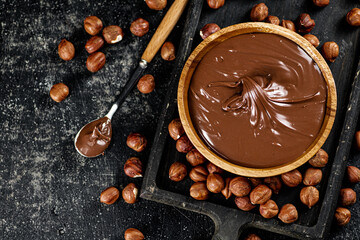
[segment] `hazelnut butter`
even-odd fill
[[[211,49],[201,60],[193,74],[188,93],[188,103],[191,119],[195,129],[202,140],[211,150],[229,162],[246,167],[263,168],[279,166],[293,161],[300,156],[308,149],[320,132],[325,115],[327,94],[327,85],[317,64],[304,50],[295,43],[279,35],[263,33],[253,33],[240,35],[226,40]]]

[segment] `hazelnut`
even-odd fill
[[[300,198],[301,202],[310,208],[316,204],[318,202],[319,198],[319,192],[315,187],[311,186],[309,186],[302,188],[302,190],[300,192]]]
[[[260,214],[265,218],[272,218],[276,216],[278,214],[279,210],[278,206],[277,206],[276,202],[270,199],[266,202],[260,205],[259,210]]]
[[[354,184],[355,183],[359,183],[360,181],[360,169],[354,166],[348,166],[347,169],[347,177],[349,182]]]
[[[136,202],[138,194],[138,190],[135,184],[134,183],[130,183],[124,188],[122,192],[122,196],[125,202],[130,204],[134,204]]]
[[[334,42],[325,42],[322,47],[321,50],[323,56],[326,60],[330,62],[334,62],[337,57],[339,54],[339,46]]]
[[[125,240],[143,240],[144,238],[144,236],[142,232],[137,229],[133,228],[130,228],[125,231],[124,236]]]
[[[355,143],[358,150],[360,150],[360,131],[357,131],[355,134]]]
[[[278,194],[282,186],[282,184],[279,176],[276,176],[272,177],[268,177],[264,179],[264,184],[266,184],[271,190],[272,188],[273,193]]]
[[[221,191],[225,186],[225,184],[223,179],[220,174],[214,173],[212,173],[208,175],[207,180],[207,187],[210,192],[217,193],[221,192]]]
[[[232,179],[229,184],[229,188],[230,190],[234,195],[238,197],[242,197],[247,195],[250,193],[251,189],[250,183],[249,182],[246,178],[239,176]]]
[[[303,182],[304,185],[310,186],[314,186],[320,183],[322,178],[322,171],[320,169],[310,168],[308,169],[307,169],[304,175]]]
[[[342,207],[338,207],[335,212],[335,218],[337,225],[342,226],[348,224],[351,218],[351,212],[347,209]]]
[[[257,178],[251,177],[249,178],[248,178],[251,183],[252,187],[256,187],[261,184],[263,183],[261,182],[263,182],[261,178]]]
[[[135,36],[141,37],[145,35],[149,30],[149,22],[142,18],[139,18],[137,19],[131,23],[130,30]]]
[[[202,166],[196,166],[190,171],[189,175],[190,179],[194,181],[195,182],[199,182],[206,181],[209,174],[207,170]]]
[[[161,48],[161,56],[164,60],[169,61],[171,61],[175,59],[175,48],[173,44],[174,43],[169,42],[165,42]]]
[[[350,188],[345,188],[340,190],[340,198],[339,200],[341,205],[344,206],[349,206],[355,204],[356,200],[356,192]]]
[[[170,180],[178,182],[182,180],[186,177],[187,173],[187,169],[185,165],[183,163],[177,162],[175,162],[170,166],[169,171],[169,176]]]
[[[122,28],[116,25],[112,25],[105,27],[102,32],[102,34],[105,40],[108,44],[114,44],[120,42],[123,38],[124,34]]]
[[[261,240],[261,239],[258,235],[254,234],[250,234],[243,240]]]
[[[300,172],[296,169],[289,172],[282,174],[281,173],[281,178],[285,185],[289,186],[290,187],[295,187],[301,183],[302,181],[302,176]]]
[[[147,139],[142,135],[138,133],[130,133],[130,134],[127,138],[127,139],[126,143],[128,147],[136,151],[137,152],[142,152],[145,148],[147,144]]]
[[[143,176],[142,173],[143,173],[142,168],[142,163],[140,159],[136,157],[132,157],[128,159],[124,165],[124,171],[126,175],[132,178],[142,177]]]
[[[360,9],[358,8],[354,8],[348,12],[346,16],[346,19],[349,25],[350,24],[352,26],[360,26]]]
[[[265,19],[268,15],[268,8],[264,3],[260,3],[258,4],[253,6],[252,11],[251,9],[250,17],[252,21],[257,22],[264,21]]]
[[[229,183],[230,185],[231,178],[226,178],[225,182],[225,186],[221,192],[226,199],[230,198],[232,194],[229,188]]]
[[[280,21],[278,17],[269,15],[269,17],[268,15],[265,19],[265,22],[270,23],[276,25],[280,25]]]
[[[286,28],[292,31],[296,32],[296,28],[294,23],[290,20],[282,20],[281,25],[281,26]]]
[[[266,202],[271,198],[272,194],[272,193],[271,189],[267,186],[263,184],[261,184],[259,185],[251,191],[250,196],[250,200],[252,204],[262,204]]]
[[[104,41],[102,37],[98,36],[92,36],[87,42],[85,46],[86,51],[90,54],[91,54],[97,51],[104,46]]]
[[[205,200],[209,198],[209,192],[206,186],[206,183],[204,182],[197,182],[193,184],[190,189],[190,196],[193,198],[197,200]]]
[[[177,140],[182,136],[180,135],[184,134],[184,130],[181,122],[179,118],[175,119],[174,119],[169,123],[168,128],[170,136],[175,140]]]
[[[167,0],[145,0],[146,3],[149,8],[153,10],[161,10],[165,8],[167,4]]]
[[[217,24],[213,23],[208,23],[210,24],[206,24],[200,31],[200,35],[202,39],[204,39],[211,35],[212,34],[220,30],[220,28]]]
[[[63,101],[69,94],[69,88],[63,83],[58,83],[54,85],[53,85],[50,90],[50,96],[54,101],[59,102]]]
[[[238,208],[244,211],[249,211],[256,207],[256,206],[251,203],[249,197],[247,196],[243,196],[245,197],[236,197],[235,199],[235,203]]]
[[[312,165],[314,167],[323,167],[327,164],[328,160],[328,154],[322,149],[321,149],[308,161],[310,165]]]
[[[190,141],[186,135],[184,135],[178,139],[176,143],[176,147],[177,151],[184,153],[188,153],[193,147],[192,143]]]
[[[84,21],[84,27],[86,32],[91,35],[97,35],[101,30],[103,26],[103,24],[101,20],[98,17],[94,16],[88,16]]]
[[[223,6],[225,2],[225,0],[207,0],[208,6],[213,9],[217,9]]]
[[[291,223],[295,222],[298,218],[298,212],[296,208],[293,204],[285,204],[280,210],[278,217],[282,222],[287,223]]]
[[[320,42],[318,38],[314,35],[310,34],[305,34],[307,35],[302,36],[311,43],[315,48],[319,46]]]
[[[140,79],[137,84],[137,87],[140,92],[145,94],[149,93],[153,91],[155,87],[155,83],[153,75],[147,74],[140,78]]]
[[[194,148],[186,154],[186,158],[189,163],[193,166],[196,166],[204,163],[207,160],[204,157],[197,149]]]
[[[115,187],[108,187],[101,193],[100,198],[100,202],[110,205],[116,202],[119,197],[120,194],[118,189]]]
[[[105,54],[101,52],[94,52],[96,53],[92,53],[87,59],[86,63],[87,69],[91,72],[96,72],[100,70],[105,65],[106,59]]]
[[[221,174],[225,171],[224,170],[210,162],[208,162],[206,166],[207,168],[209,173],[217,173]]]
[[[300,14],[296,21],[297,31],[300,33],[309,33],[315,26],[315,21],[312,19],[311,19],[310,15],[306,13],[301,13],[303,14]]]
[[[58,46],[58,53],[61,59],[68,61],[74,58],[75,54],[75,48],[73,44],[65,39],[62,39]]]
[[[313,2],[316,6],[320,7],[324,7],[328,5],[330,0],[313,0]]]

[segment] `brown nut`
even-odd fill
[[[116,25],[112,25],[105,27],[102,32],[102,34],[105,40],[108,44],[114,44],[120,42],[123,38],[124,34],[122,28]]]
[[[137,200],[138,193],[138,189],[134,183],[130,183],[124,188],[122,192],[122,196],[125,202],[130,204],[134,204]]]
[[[153,75],[147,74],[145,75],[139,79],[138,84],[137,82],[137,87],[140,92],[145,94],[149,93],[153,91],[155,87],[155,83]]]
[[[264,21],[265,19],[268,15],[268,8],[264,3],[260,3],[258,4],[253,6],[252,11],[251,9],[250,17],[252,21],[257,22]]]
[[[323,56],[326,60],[330,62],[334,62],[337,57],[338,57],[339,53],[339,46],[334,42],[325,42],[322,47],[321,50]]]
[[[261,184],[262,184],[263,180],[261,178],[257,178],[252,177],[248,178],[251,183],[252,187],[256,187]]]
[[[90,54],[91,54],[97,51],[104,46],[104,41],[102,37],[98,36],[92,36],[87,42],[85,46],[86,51]]]
[[[244,211],[249,211],[255,208],[256,206],[251,203],[249,197],[247,196],[243,196],[245,197],[236,197],[235,199],[235,203],[238,208]]]
[[[301,202],[310,208],[316,204],[318,202],[319,198],[319,192],[316,188],[312,186],[307,186],[309,187],[304,187],[300,192],[300,198]]]
[[[190,179],[194,181],[195,182],[199,182],[206,181],[209,174],[207,170],[202,166],[196,166],[190,171],[189,175]]]
[[[276,216],[278,214],[279,210],[278,206],[277,206],[276,202],[270,199],[266,202],[260,205],[259,210],[260,214],[265,218],[272,218]]]
[[[328,154],[322,149],[321,149],[308,161],[310,165],[312,165],[314,167],[323,167],[327,164],[328,160]]]
[[[73,44],[65,39],[62,39],[58,46],[58,53],[60,58],[66,61],[68,61],[74,58],[75,54],[75,48]]]
[[[217,24],[213,23],[208,23],[210,24],[206,24],[200,31],[200,35],[202,39],[204,39],[211,35],[212,34],[220,30],[220,28]]]
[[[266,177],[264,180],[264,184],[265,184],[270,188],[272,189],[273,193],[278,194],[281,189],[282,185],[281,181],[279,176],[275,176],[273,177]]]
[[[206,165],[207,169],[209,173],[217,173],[221,174],[225,171],[224,170],[210,162],[209,161]]]
[[[341,205],[344,206],[349,206],[355,204],[357,199],[356,198],[356,193],[353,189],[349,188],[344,188],[340,190],[340,198],[339,200]]]
[[[103,26],[103,24],[101,20],[98,17],[94,16],[88,16],[84,21],[84,28],[87,33],[91,35],[97,35],[101,30]]]
[[[269,15],[269,17],[268,15],[265,19],[265,22],[270,23],[276,25],[280,25],[280,21],[278,17]]]
[[[328,5],[330,0],[313,0],[313,2],[316,6],[323,7],[327,6]]]
[[[281,26],[286,28],[292,31],[296,32],[296,28],[294,23],[290,20],[282,20],[281,25]]]
[[[187,169],[185,165],[183,163],[177,162],[175,162],[170,166],[169,171],[169,176],[170,180],[178,182],[182,180],[186,177],[187,173]]]
[[[246,178],[239,176],[232,179],[229,184],[229,188],[230,190],[234,195],[238,197],[242,197],[247,195],[250,193],[251,189],[250,183],[249,182]]]
[[[258,235],[254,234],[250,234],[243,240],[262,240]]]
[[[354,184],[355,183],[359,183],[360,181],[360,169],[354,166],[348,166],[347,169],[347,178],[349,182]]]
[[[146,3],[149,8],[153,10],[161,10],[165,8],[167,4],[167,0],[145,0]]]
[[[346,19],[349,25],[354,26],[360,26],[360,9],[358,8],[354,8],[348,12],[346,16]]]
[[[145,35],[149,30],[149,22],[142,18],[139,18],[137,19],[131,23],[130,30],[135,36],[141,37]]]
[[[142,167],[142,163],[140,159],[136,157],[132,157],[128,159],[124,165],[124,171],[126,175],[132,178],[136,178],[144,176],[141,174],[143,174]]]
[[[305,34],[307,35],[302,36],[311,43],[315,48],[319,46],[320,42],[318,38],[314,35],[310,34]]]
[[[213,9],[217,9],[223,6],[225,2],[225,0],[207,0],[208,6]]]
[[[176,147],[177,151],[184,153],[188,153],[193,147],[192,143],[190,141],[186,135],[181,136],[179,139],[178,139],[176,143]]]
[[[168,128],[170,136],[175,140],[177,140],[184,134],[184,130],[181,122],[179,118],[175,119],[174,119],[169,123]]]
[[[167,61],[171,61],[175,59],[175,48],[172,42],[165,42],[161,48],[161,56],[163,59]]]
[[[106,62],[106,58],[104,53],[100,52],[94,52],[96,53],[92,53],[87,59],[86,63],[87,69],[91,72],[96,72],[100,70],[104,66]]]
[[[229,199],[230,198],[232,194],[229,188],[229,183],[230,185],[231,178],[226,178],[225,182],[225,186],[221,192],[226,199]]]
[[[252,204],[263,204],[269,200],[271,198],[272,194],[272,190],[267,186],[263,184],[261,184],[259,185],[251,191],[250,196],[250,200]]]
[[[281,178],[285,185],[286,185],[290,187],[295,187],[299,185],[302,181],[302,176],[300,172],[296,169],[289,172],[282,174],[281,173]]]
[[[144,238],[144,236],[142,232],[137,229],[133,228],[130,228],[125,231],[124,236],[125,240],[143,240]]]
[[[300,33],[309,33],[315,26],[315,21],[312,19],[311,19],[310,15],[306,13],[301,13],[303,14],[300,14],[296,21],[296,23],[297,31]]]
[[[309,186],[314,186],[320,183],[322,178],[322,171],[320,169],[310,168],[308,169],[307,169],[304,175],[303,182],[304,185]]]
[[[120,195],[120,194],[119,190],[115,187],[108,187],[101,193],[100,198],[100,202],[103,203],[110,205],[116,202]]]
[[[210,192],[217,193],[221,192],[221,190],[225,187],[225,183],[223,179],[220,174],[214,173],[212,173],[208,175],[207,180],[207,187]]]
[[[50,96],[54,101],[59,102],[63,101],[69,94],[69,88],[63,83],[58,83],[54,85],[53,85],[50,90]]]
[[[295,222],[298,218],[298,212],[296,208],[293,204],[285,204],[280,210],[278,217],[282,222],[287,223],[291,223]]]
[[[349,222],[351,218],[351,212],[347,209],[342,207],[338,207],[336,210],[335,214],[335,218],[337,225],[342,226],[344,226],[349,223]]]
[[[355,134],[355,143],[358,150],[360,150],[360,131],[357,131]]]
[[[190,189],[190,196],[195,199],[198,200],[205,200],[209,198],[209,195],[210,193],[207,188],[205,182],[197,182],[193,184]]]
[[[189,163],[193,166],[196,166],[204,163],[207,160],[204,157],[197,149],[194,148],[186,154],[186,158]]]
[[[136,151],[137,152],[142,152],[145,148],[147,144],[147,140],[144,136],[139,133],[130,133],[130,134],[127,138],[127,139],[126,143],[128,147]]]

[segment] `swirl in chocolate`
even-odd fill
[[[211,150],[229,161],[242,166],[261,168],[278,166],[293,161],[303,153],[313,142],[319,133],[324,119],[327,93],[326,83],[316,63],[307,55],[305,51],[292,41],[274,34],[256,33],[240,35],[224,41],[213,48],[206,54],[198,65],[192,78],[188,96],[189,109],[193,124],[199,135]]]
[[[83,127],[80,132],[75,143],[76,147],[81,154],[87,157],[93,157],[97,156],[105,151],[109,145],[111,141],[112,134],[111,121],[109,118],[106,117],[93,121]]]

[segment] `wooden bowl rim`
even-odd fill
[[[196,149],[207,159],[211,162],[229,172],[239,175],[249,177],[265,177],[279,175],[297,168],[307,162],[311,157],[315,155],[324,143],[329,135],[334,122],[336,111],[337,99],[335,83],[330,68],[322,56],[313,45],[300,35],[283,27],[266,23],[250,22],[252,23],[241,23],[224,28],[208,37],[199,44],[191,54],[185,64],[179,80],[178,93],[178,106],[180,118],[186,134]],[[188,107],[188,91],[193,73],[204,55],[212,48],[225,40],[240,35],[250,33],[267,33],[276,34],[286,38],[294,42],[304,50],[317,64],[327,84],[327,95],[326,110],[323,123],[319,133],[313,142],[304,153],[293,161],[282,165],[268,168],[252,168],[234,164],[219,156],[206,146],[206,145],[198,135],[192,123]]]

